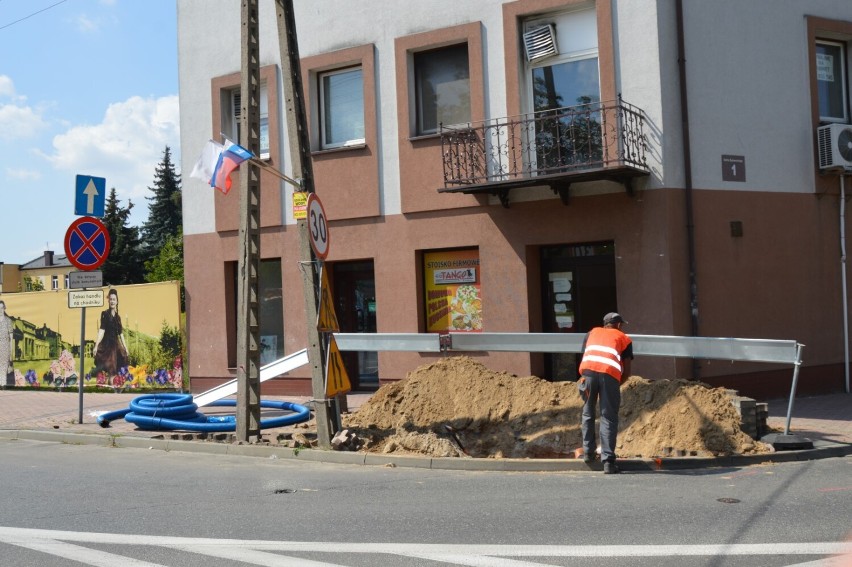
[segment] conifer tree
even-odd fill
[[[147,188],[153,192],[153,196],[147,197],[149,210],[148,217],[142,228],[142,247],[145,260],[150,260],[156,256],[170,238],[179,234],[182,228],[182,205],[181,178],[175,171],[175,166],[171,159],[171,149],[166,145],[161,161],[155,170],[153,187]]]
[[[110,236],[110,251],[106,260],[102,265],[104,283],[108,285],[134,284],[144,282],[143,266],[140,256],[140,248],[139,229],[128,225],[131,210],[134,206],[129,199],[127,207],[121,207],[117,198],[116,189],[112,188],[106,201],[103,222]]]

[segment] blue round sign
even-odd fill
[[[81,270],[93,270],[98,268],[107,258],[110,248],[110,239],[108,230],[99,219],[91,217],[81,217],[73,222],[66,233],[65,242],[65,250],[68,260],[76,267]]]

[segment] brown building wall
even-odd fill
[[[427,250],[472,246],[480,248],[484,330],[492,332],[534,332],[541,329],[537,254],[541,245],[615,241],[618,306],[631,322],[628,331],[635,334],[689,335],[688,282],[682,190],[653,190],[630,197],[623,192],[574,199],[566,206],[555,200],[466,209],[445,214],[427,213],[406,217],[397,215],[377,221],[331,221],[329,262],[372,258],[375,263],[378,332],[422,332],[420,253]],[[792,339],[805,343],[801,392],[836,391],[841,385],[842,340],[836,201],[816,196],[722,191],[695,191],[695,215],[700,334],[704,336]],[[226,282],[224,262],[236,260],[236,236],[199,235],[186,237],[187,293],[190,322],[190,373],[195,391],[233,376],[227,365],[227,334],[235,331],[223,308]],[[297,269],[298,231],[293,228],[264,232],[261,247],[262,258],[282,258],[286,353],[303,349],[307,337],[301,272]],[[793,369],[782,365],[704,361],[699,364],[700,379],[750,392],[782,397],[788,389]],[[542,371],[538,356],[513,353],[474,353],[475,357],[494,369],[525,376]],[[661,357],[637,358],[633,372],[648,378],[690,378],[691,362]],[[421,364],[444,355],[382,352],[379,356],[381,380],[399,379]],[[264,392],[309,393],[307,366],[264,386]],[[730,236],[730,220],[742,221],[743,237]],[[807,360],[821,360],[819,372],[807,368]]]

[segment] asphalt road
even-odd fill
[[[531,473],[476,472],[337,465],[285,460],[0,440],[0,565],[52,566],[79,565],[189,566],[301,565],[392,566],[489,565],[512,567],[539,565],[662,566],[730,566],[851,565],[852,559],[829,559],[840,551],[852,552],[852,457],[727,469],[637,473],[606,476],[591,472]]]

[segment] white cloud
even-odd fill
[[[179,163],[179,123],[177,94],[156,99],[152,98],[133,97],[123,102],[110,104],[101,123],[96,125],[75,126],[63,134],[56,135],[53,140],[54,154],[46,157],[57,169],[77,174],[93,175],[106,178],[107,189],[115,187],[120,201],[125,205],[127,199],[132,199],[135,205],[145,205],[145,196],[151,196],[147,188],[153,184],[155,168],[160,161],[166,145],[172,149],[172,163]]]
[[[0,96],[7,97],[11,98],[15,96],[15,90],[13,82],[11,78],[5,75],[0,75]]]
[[[19,106],[12,104],[0,105],[0,141],[7,141],[31,138],[38,134],[47,125],[40,113],[28,106]]]
[[[27,181],[32,180],[37,180],[41,179],[42,175],[40,171],[28,169],[20,168],[8,168],[5,170],[7,176],[14,179],[18,179]]]

